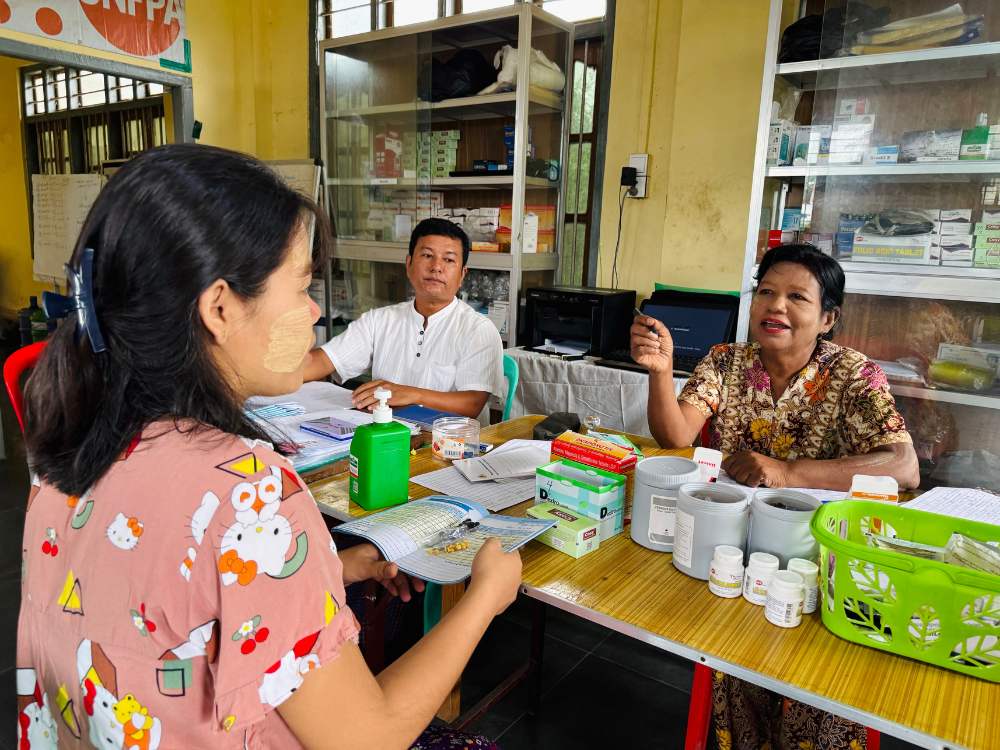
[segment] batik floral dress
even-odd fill
[[[18,732],[21,750],[45,748],[294,748],[300,746],[275,709],[302,684],[304,675],[337,657],[345,641],[357,639],[358,623],[345,602],[341,561],[310,494],[289,463],[266,444],[170,421],[150,425],[99,481],[80,496],[66,496],[48,484],[32,483],[24,534],[24,574],[17,649]]]
[[[709,445],[728,454],[740,451],[752,451],[782,460],[806,459],[831,459],[867,453],[880,446],[912,442],[880,367],[857,351],[821,340],[805,368],[794,378],[776,402],[773,397],[770,378],[759,357],[758,343],[718,345],[699,364],[678,399],[696,407],[709,421]],[[720,750],[860,750],[867,745],[864,727],[717,672],[713,684],[713,714]]]
[[[806,459],[830,459],[863,454],[883,445],[912,442],[903,419],[897,410],[885,376],[880,367],[858,351],[820,340],[807,365],[791,382],[775,403],[772,393],[770,377],[760,361],[758,343],[727,344],[714,347],[700,363],[678,399],[694,406],[709,419],[710,445],[728,454],[748,450],[782,460]]]

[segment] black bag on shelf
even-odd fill
[[[435,102],[447,99],[473,96],[490,84],[497,80],[497,72],[479,51],[470,49],[458,50],[447,62],[441,62],[435,59],[424,65],[418,78],[418,87],[419,95],[422,100]]]
[[[884,25],[889,17],[889,7],[874,8],[864,3],[850,2],[848,11],[843,7],[830,8],[825,13],[808,15],[789,25],[782,35],[778,57],[779,64],[835,57],[843,48],[851,46],[859,33]]]

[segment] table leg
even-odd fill
[[[701,663],[696,663],[693,676],[685,743],[685,750],[705,750],[708,739],[712,709],[712,670]]]
[[[533,689],[529,711],[530,715],[535,715],[540,707],[542,692],[542,668],[543,660],[547,609],[544,603],[536,599],[531,599],[533,605],[532,616],[531,649],[529,660],[529,667],[533,677]]]
[[[460,678],[437,711],[437,717],[447,722],[452,722],[459,716],[461,709],[460,693],[461,683]],[[442,618],[456,605],[464,592],[464,584],[441,586],[441,614]]]

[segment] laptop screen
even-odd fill
[[[668,305],[654,304],[647,302],[643,307],[642,312],[661,321],[670,331],[674,344],[675,354],[699,359],[707,355],[711,347],[727,341],[733,308],[716,308],[704,306]]]

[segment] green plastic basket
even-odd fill
[[[881,502],[848,500],[824,504],[814,515],[810,527],[820,546],[821,564],[822,622],[840,638],[995,682],[1000,682],[1000,577],[940,562],[920,558],[874,547],[868,532],[944,547],[954,531],[984,542],[1000,542],[1000,526],[943,516]]]

